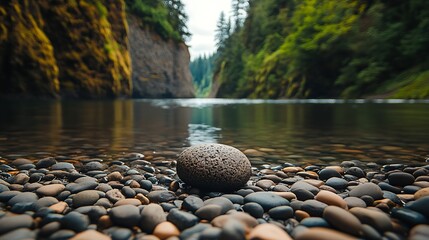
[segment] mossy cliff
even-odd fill
[[[53,97],[92,98],[131,97],[133,92],[132,67],[130,53],[129,32],[127,18],[126,5],[124,0],[1,0],[0,5],[0,95]],[[180,65],[188,65],[190,56],[185,54],[181,59],[176,59]],[[185,73],[180,77],[192,87],[191,76]],[[136,94],[142,97],[161,97],[164,93],[158,93],[158,95]],[[168,66],[157,66],[161,72],[171,71]],[[156,36],[156,34],[143,29],[133,29],[137,31]],[[151,46],[138,46],[142,48],[134,51],[144,51],[148,52]],[[169,48],[177,48],[164,39],[159,45],[167,44]],[[179,48],[177,52],[187,52],[187,47],[183,45],[183,49]],[[150,58],[143,57],[134,60],[135,62],[143,60],[150,60]],[[166,56],[170,55],[173,50],[169,49]],[[173,93],[172,97],[184,96]],[[144,63],[150,65],[159,63]],[[193,96],[191,91],[187,96]]]

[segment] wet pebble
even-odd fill
[[[123,205],[121,206],[114,207],[110,210],[109,214],[110,218],[114,224],[118,226],[131,228],[139,223],[140,217],[140,213],[139,208],[133,205]]]
[[[86,230],[90,222],[88,216],[85,215],[77,212],[71,212],[67,214],[61,219],[61,224],[63,228],[72,230],[76,232],[80,232]]]
[[[147,197],[152,203],[158,203],[171,201],[176,199],[177,198],[174,192],[165,190],[155,190],[157,191],[153,191],[148,194]]]
[[[287,233],[283,230],[277,226],[273,224],[265,223],[267,224],[261,224],[255,227],[249,234],[249,239],[270,240],[276,240],[280,239],[285,240],[292,240],[288,233]]]
[[[278,206],[280,207],[275,207],[269,210],[268,213],[271,218],[276,219],[282,220],[286,220],[294,216],[294,212],[292,208],[288,206]]]
[[[402,187],[414,183],[415,179],[413,175],[408,173],[402,172],[395,172],[388,175],[388,180],[390,184],[394,186],[398,186]]]
[[[29,192],[20,192],[14,196],[8,201],[8,205],[11,206],[12,206],[19,203],[35,203],[39,198],[35,193]]]
[[[162,207],[156,204],[151,203],[151,204],[145,206],[142,211],[139,225],[142,230],[147,233],[152,233],[155,227],[160,223],[166,221],[166,215],[163,210]]]
[[[176,226],[181,230],[185,230],[183,229],[189,228],[197,224],[199,220],[198,217],[190,213],[176,209],[171,209],[167,216],[167,220],[172,223]]]
[[[33,218],[27,215],[23,214],[24,215],[8,216],[0,218],[0,234],[2,234],[21,228],[30,228],[33,224]]]
[[[264,210],[262,206],[257,203],[253,202],[249,202],[249,203],[244,204],[242,208],[243,208],[243,211],[247,213],[256,218],[260,218],[263,216],[264,212]]]
[[[362,226],[360,220],[355,216],[348,211],[342,208],[335,206],[330,206],[326,207],[323,213],[323,218],[327,220],[328,223],[336,228],[341,231],[344,232],[348,233],[352,235],[359,236],[360,232],[361,232]]]
[[[87,206],[95,204],[98,200],[99,200],[100,196],[97,190],[85,190],[74,195],[73,198],[73,206],[76,208],[83,206]]]
[[[65,189],[65,186],[62,184],[51,184],[49,185],[43,186],[37,189],[36,192],[38,194],[44,196],[55,196],[57,195]]]
[[[248,195],[244,198],[244,202],[247,203],[254,202],[258,204],[263,207],[264,211],[267,211],[272,208],[280,206],[288,206],[290,205],[289,201],[273,193],[269,192],[256,192]]]
[[[350,196],[353,197],[361,197],[365,195],[371,196],[372,198],[376,200],[384,198],[383,197],[383,193],[380,187],[377,185],[373,183],[364,183],[353,188],[349,193]]]

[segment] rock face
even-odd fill
[[[244,185],[249,180],[251,173],[251,166],[250,162],[244,154],[237,149],[223,144],[203,144],[201,145],[193,146],[186,149],[179,155],[177,162],[177,172],[180,178],[189,185],[200,188],[204,190],[227,191],[236,189]]]
[[[158,98],[189,98],[195,96],[192,81],[192,77],[189,68],[190,55],[187,46],[183,43],[179,43],[172,40],[166,41],[159,36],[141,27],[142,21],[135,17],[129,15],[128,20],[130,31],[129,35],[133,72],[132,70],[133,93],[133,97]]]
[[[189,67],[189,54],[186,44],[177,42],[161,40],[156,34],[140,26],[142,19],[134,18],[126,12],[126,0],[110,1],[91,1],[87,0],[75,1],[25,0],[7,0],[0,2],[0,92],[3,96],[28,96],[86,98],[99,98],[128,97],[132,95],[134,86],[134,96],[141,97],[194,97],[193,88]],[[130,22],[130,32],[128,26],[127,15]],[[130,45],[133,52],[130,56]],[[131,66],[135,67],[133,73]]]
[[[125,1],[108,1],[104,2],[80,1],[75,3],[28,0],[19,1],[13,0],[0,2],[0,30],[6,34],[1,34],[0,41],[0,72],[3,77],[0,83],[0,91],[10,94],[20,94],[46,96],[53,96],[57,95],[77,97],[109,97],[131,95],[131,63],[128,50],[127,25],[125,15]]]

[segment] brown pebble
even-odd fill
[[[333,169],[342,175],[344,175],[344,169],[340,166],[326,166],[328,167],[324,167],[328,169]]]
[[[425,239],[429,239],[429,225],[423,224],[419,224],[421,225],[417,225],[412,228],[409,235],[410,235],[409,240],[416,240]]]
[[[413,185],[423,188],[429,188],[429,182],[427,181],[417,181],[413,183]]]
[[[49,185],[43,186],[37,189],[36,192],[37,194],[45,196],[55,196],[57,195],[65,189],[65,186],[62,184],[51,184]]]
[[[216,227],[223,228],[226,223],[231,219],[237,220],[245,226],[246,226],[246,232],[248,232],[252,229],[257,225],[258,225],[258,221],[253,217],[250,215],[246,213],[240,212],[235,212],[233,213],[219,216],[215,218],[211,221],[211,224]]]
[[[123,177],[120,172],[116,171],[113,172],[107,175],[107,179],[109,182],[112,181],[119,181],[123,179]]]
[[[323,184],[324,186],[324,182],[320,180],[312,179],[306,179],[302,181],[306,182],[309,183],[309,184],[314,186],[318,188],[320,188]]]
[[[275,186],[275,184],[272,180],[266,179],[261,179],[263,180],[259,180],[256,184],[256,186],[257,186],[265,190],[267,190],[274,186]]]
[[[124,205],[132,205],[137,206],[142,205],[141,201],[138,199],[132,198],[128,198],[126,199],[122,199],[117,201],[114,205],[114,207]]]
[[[380,211],[374,210],[373,209],[375,208],[366,208],[356,207],[349,210],[352,214],[356,216],[360,221],[366,224],[370,225],[376,229],[381,232],[389,231],[392,229],[392,225],[390,217],[386,214]]]
[[[291,192],[271,192],[286,199],[290,201],[293,199],[296,199],[297,198],[295,194]]]
[[[150,201],[147,197],[140,193],[136,195],[136,199],[137,199],[142,203],[140,204],[146,205],[150,203]]]
[[[317,173],[313,171],[301,171],[303,172],[299,172],[296,174],[302,177],[306,177],[314,179],[318,179],[319,177]]]
[[[295,212],[295,216],[298,221],[301,221],[306,218],[310,217],[310,216],[307,212],[300,210],[296,210]]]
[[[398,196],[402,201],[407,202],[411,201],[415,199],[415,195],[413,194],[397,194],[397,198]]]
[[[349,235],[338,231],[326,228],[314,227],[303,231],[298,234],[295,239],[298,240],[356,240],[358,239],[353,236]]]
[[[267,223],[263,224],[261,224],[257,226],[252,230],[248,236],[248,239],[253,240],[280,240],[278,239],[287,240],[292,240],[292,238],[283,230],[279,227],[273,224]]]
[[[329,191],[323,190],[321,190],[315,197],[315,199],[328,205],[332,205],[340,207],[344,209],[348,209],[347,202],[342,198],[336,194]]]
[[[78,233],[69,240],[86,240],[90,239],[105,240],[111,240],[111,238],[110,237],[95,230],[88,230]]]
[[[64,212],[68,206],[69,205],[65,202],[59,202],[57,203],[50,206],[49,205],[49,209],[50,209],[57,213],[64,213]]]
[[[285,173],[296,173],[302,171],[304,171],[304,169],[300,167],[286,167],[281,170]]]
[[[416,200],[426,196],[429,196],[429,187],[425,187],[427,188],[423,188],[414,193],[414,199]]]
[[[98,220],[98,227],[101,229],[106,229],[112,226],[112,222],[109,216],[110,215],[105,215],[101,216]]]
[[[179,236],[180,232],[175,225],[170,222],[166,221],[161,223],[156,226],[153,232],[153,235],[157,236],[158,238],[162,240],[175,236]]]
[[[335,227],[335,228],[347,233],[357,236],[359,236],[360,232],[362,228],[362,225],[358,218],[346,210],[337,206],[329,206],[327,207],[326,207],[323,214],[323,218],[328,221],[331,225]]]

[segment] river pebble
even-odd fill
[[[244,198],[244,202],[247,203],[253,202],[258,204],[265,210],[263,211],[267,211],[272,208],[280,206],[289,206],[289,201],[273,193],[267,192],[255,192],[257,193],[252,193],[248,195]]]
[[[123,205],[121,206],[114,207],[110,210],[109,215],[112,222],[112,223],[118,226],[131,228],[135,226],[139,223],[140,217],[140,213],[139,208],[133,205]]]
[[[128,161],[124,158],[104,159],[103,155],[97,156],[60,156],[37,160],[30,158],[13,163],[0,159],[0,238],[81,239],[93,238],[108,239],[166,239],[170,240],[187,239],[388,239],[425,239],[429,237],[428,221],[429,217],[429,166],[424,167],[404,164],[393,164],[389,161],[374,163],[353,160],[340,163],[334,159],[331,165],[312,163],[266,163],[261,157],[271,152],[254,148],[263,154],[250,160],[265,163],[252,167],[249,180],[238,187],[227,191],[210,191],[215,189],[199,188],[186,183],[177,177],[173,152],[165,156],[159,156],[150,151],[144,152],[146,156]],[[303,159],[305,154],[290,154],[292,159]]]

